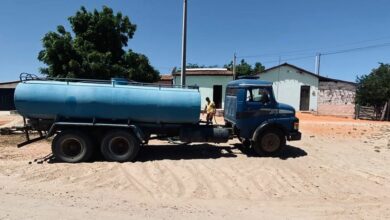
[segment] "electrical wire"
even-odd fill
[[[283,62],[313,58],[318,54],[325,56],[337,54],[346,53],[365,50],[390,46],[390,41],[385,43],[377,44],[352,48],[342,49],[318,53],[314,52],[320,50],[310,49],[295,50],[283,52],[285,54],[279,53],[273,53],[254,55],[241,56],[237,56],[237,58],[253,58],[278,56],[279,57],[287,57],[287,58],[271,60],[266,60],[260,63],[265,64]],[[362,43],[367,42],[371,42],[385,39],[389,39],[390,37],[382,37],[382,38],[360,41],[349,43],[343,45],[350,45]],[[156,67],[159,69],[170,69],[173,67]],[[310,51],[310,53],[302,53]]]
[[[367,46],[354,48],[347,49],[335,51],[325,52],[326,53],[321,53],[321,55],[330,55],[344,53],[356,51],[370,49],[384,47],[390,46],[390,43],[384,43],[382,44],[371,45]]]
[[[298,55],[303,55],[314,54],[319,51],[326,49],[329,49],[329,47],[328,48],[324,48],[295,50],[276,53],[267,53],[263,54],[251,55],[237,56],[237,58],[254,58],[265,57],[280,56],[284,57],[293,55],[297,56]],[[390,43],[381,43],[383,44],[379,44],[373,45],[360,47],[340,50],[321,53],[321,55],[327,55],[341,53],[358,50],[375,48],[380,47],[389,46]],[[386,36],[388,37],[384,37],[368,40],[358,41],[344,44],[340,44],[336,46],[330,47],[330,48],[334,48],[338,47],[338,48],[349,45],[361,44],[361,43],[378,41],[379,40],[390,39],[390,36]],[[304,52],[309,52],[307,53],[302,53]]]
[[[272,63],[276,63],[280,62],[278,63],[294,60],[299,60],[311,58],[315,57],[315,55],[307,55],[309,56],[304,56],[289,58],[280,59],[276,60],[267,60],[263,62],[260,62],[263,64]]]

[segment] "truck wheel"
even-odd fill
[[[88,160],[91,156],[93,152],[93,146],[91,141],[89,137],[83,133],[79,131],[62,131],[53,139],[52,144],[52,150],[53,154],[58,160],[71,163],[84,162]]]
[[[283,133],[280,129],[270,129],[265,131],[258,137],[253,146],[254,151],[259,155],[263,156],[273,156],[278,154],[286,144],[286,139]]]
[[[137,155],[140,149],[140,142],[134,135],[127,131],[123,130],[116,130],[108,133],[103,139],[101,145],[101,151],[106,160],[113,161],[122,162],[129,161],[133,161]]]

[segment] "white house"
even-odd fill
[[[226,86],[229,82],[233,80],[233,73],[225,68],[198,68],[194,69],[186,69],[186,85],[195,85],[199,86],[201,97],[201,103],[202,109],[206,103],[205,98],[208,97],[215,102],[217,108],[220,109],[224,107],[224,98],[225,94]],[[180,85],[181,79],[180,72],[176,72],[172,74],[173,76],[173,85]]]
[[[288,104],[292,106],[299,111],[313,111],[323,115],[334,115],[350,117],[354,117],[354,102],[356,87],[355,83],[324,77],[290,64],[286,63],[267,69],[257,75],[261,78],[259,79],[273,82],[273,87],[276,99],[280,102]]]
[[[269,68],[265,70],[259,74],[260,80],[270,81],[273,82],[273,87],[276,99],[280,102],[288,104],[292,106],[297,110],[306,111],[317,111],[317,102],[319,82],[318,76],[310,72],[295,66],[286,63],[281,65]]]

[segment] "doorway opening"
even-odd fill
[[[213,100],[216,106],[216,108],[222,108],[222,85],[214,85],[213,88]]]
[[[310,86],[309,86],[303,85],[305,86],[301,86],[300,99],[300,111],[309,111],[310,97]]]
[[[6,111],[15,110],[14,99],[14,95],[15,89],[11,89],[5,88],[7,89],[0,89],[0,111]]]

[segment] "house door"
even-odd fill
[[[310,92],[310,86],[301,86],[300,99],[300,111],[308,111],[309,109]]]
[[[222,85],[214,85],[213,88],[213,100],[216,106],[216,108],[222,108]]]

